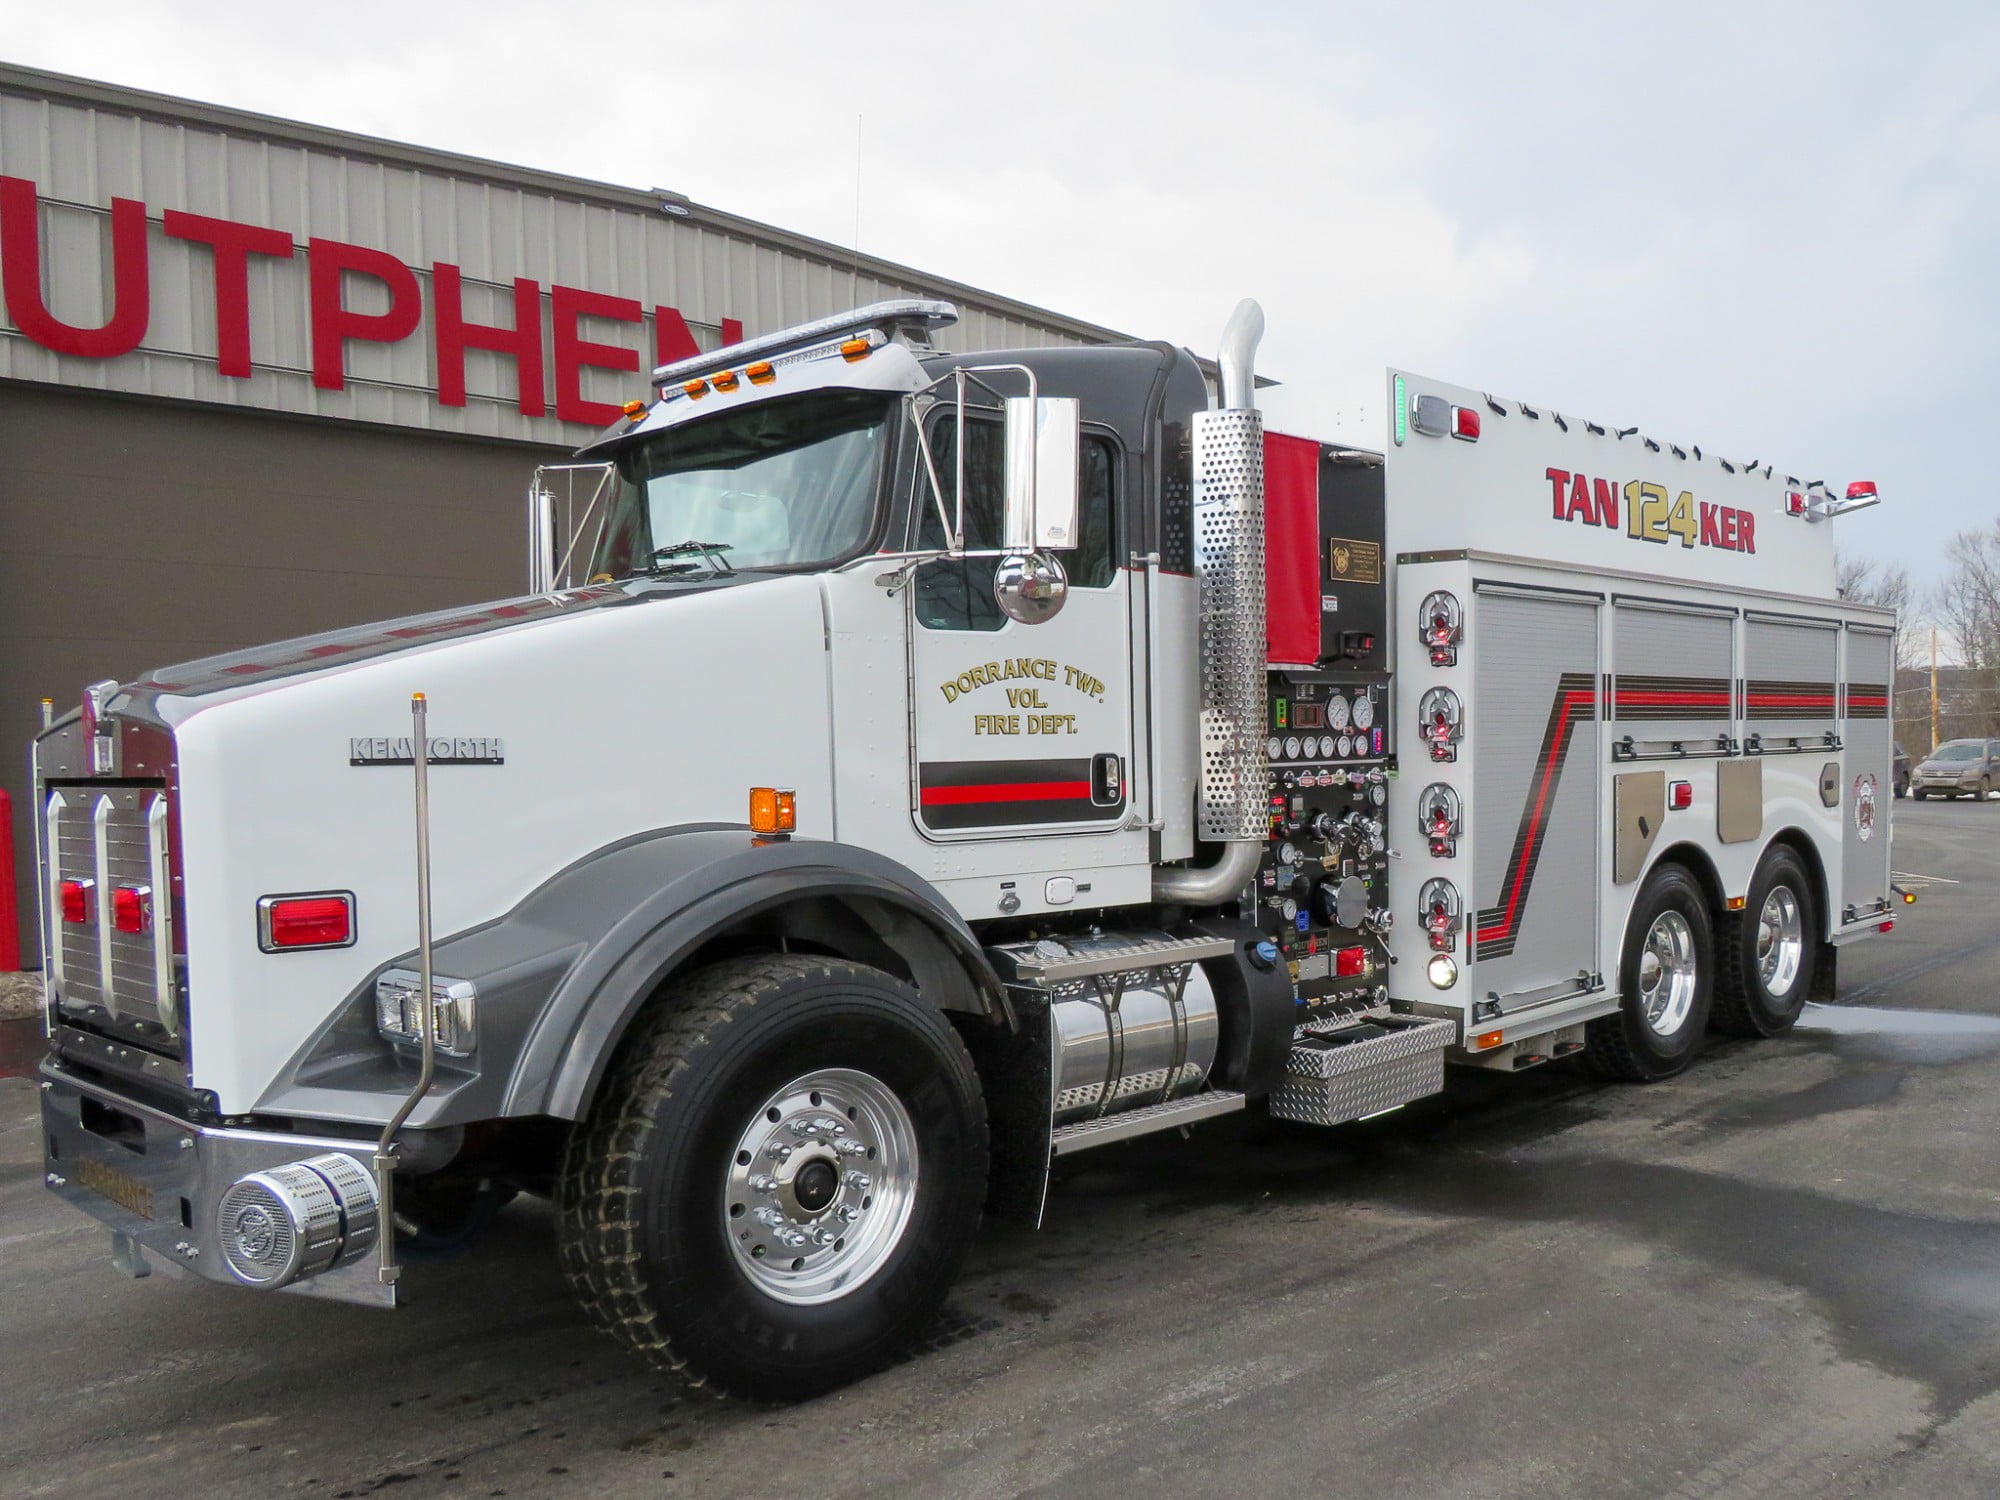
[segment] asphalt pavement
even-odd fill
[[[591,1330],[567,1302],[545,1207],[517,1202],[480,1255],[410,1271],[411,1306],[391,1314],[112,1271],[104,1232],[43,1192],[30,1082],[0,1079],[0,1493],[8,1496],[421,1497],[1205,1495],[1536,1497],[1889,1496],[1987,1500],[2000,1490],[2000,880],[2000,803],[1895,804],[1894,863],[1923,893],[1890,935],[1843,951],[1839,999],[1774,1043],[1720,1042],[1682,1079],[1646,1088],[1600,1085],[1550,1067],[1508,1079],[1456,1073],[1447,1096],[1359,1126],[1324,1132],[1243,1116],[1066,1160],[1042,1232],[991,1226],[929,1347],[890,1371],[828,1398],[788,1408],[717,1403],[649,1373]]]

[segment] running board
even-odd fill
[[[1055,1129],[1052,1140],[1054,1154],[1059,1156],[1238,1111],[1247,1105],[1246,1095],[1232,1091],[1212,1091],[1181,1099],[1091,1120]]]

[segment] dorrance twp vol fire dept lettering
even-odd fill
[[[1078,733],[1075,713],[1045,712],[1050,706],[1037,683],[1061,684],[1099,702],[1106,694],[1106,684],[1090,672],[1049,659],[1014,658],[980,664],[938,686],[947,703],[954,702],[984,687],[1003,687],[1009,712],[992,711],[973,714],[974,735],[1073,735]]]
[[[1666,544],[1677,540],[1684,548],[1700,546],[1745,553],[1755,553],[1754,515],[1746,510],[1695,500],[1690,490],[1671,498],[1666,486],[1635,480],[1624,483],[1550,467],[1544,472],[1552,488],[1553,519],[1616,530],[1621,527],[1631,539]]]

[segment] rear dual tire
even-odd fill
[[[1601,1077],[1634,1082],[1660,1081],[1684,1071],[1696,1057],[1710,1018],[1715,974],[1714,938],[1706,894],[1697,880],[1683,867],[1671,863],[1654,869],[1634,902],[1620,963],[1621,1006],[1617,1012],[1588,1023],[1583,1061]]]
[[[1813,883],[1797,853],[1780,845],[1767,852],[1754,877],[1742,911],[1727,918],[1718,937],[1719,980],[1714,1010],[1717,1029],[1733,1035],[1768,1038],[1792,1029],[1813,986],[1818,957],[1819,912]]]

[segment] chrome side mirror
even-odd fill
[[[994,593],[1000,609],[1011,619],[1024,624],[1040,624],[1054,617],[1066,601],[1068,585],[1065,571],[1059,561],[1047,552],[1009,554],[999,561],[994,576]]]
[[[1002,545],[1011,551],[1074,549],[1078,544],[1080,428],[1080,401],[1076,398],[1039,398],[1031,396],[1005,399],[1005,510]]]

